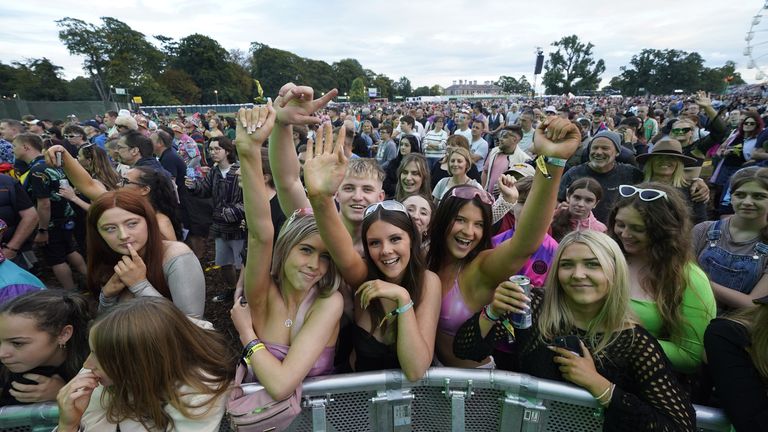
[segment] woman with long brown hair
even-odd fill
[[[165,297],[171,300],[186,314],[198,318],[203,315],[205,296],[205,282],[203,272],[199,262],[188,246],[181,242],[164,240],[154,211],[146,198],[130,190],[122,189],[105,193],[92,202],[87,218],[88,258],[88,287],[92,294],[98,297],[100,310],[108,310],[121,300],[135,296]]]
[[[102,431],[152,431],[207,432],[218,431],[223,416],[236,362],[227,343],[219,333],[204,329],[188,318],[166,299],[143,297],[124,302],[95,322],[89,336],[90,353],[80,373],[61,389],[57,397],[59,408],[59,431],[95,430]]]
[[[680,193],[673,187],[660,183],[650,182],[635,186],[623,185],[619,186],[620,199],[609,217],[608,231],[620,246],[626,257],[630,272],[631,294],[630,304],[641,325],[657,338],[674,369],[685,374],[694,373],[702,363],[704,329],[715,314],[715,299],[707,276],[697,264],[692,252],[691,228],[689,211]]]

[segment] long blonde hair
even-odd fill
[[[563,253],[569,246],[579,243],[587,246],[597,258],[609,284],[609,289],[602,307],[587,328],[587,338],[593,350],[593,354],[599,354],[617,339],[621,331],[635,324],[629,304],[630,296],[630,287],[628,267],[624,256],[618,244],[606,234],[590,230],[572,232],[565,236],[560,243],[553,261],[553,271],[549,272],[546,282],[546,289],[538,321],[540,336],[545,343],[549,343],[554,337],[566,334],[575,326],[575,320],[566,302],[565,294],[558,276],[558,271]]]
[[[742,309],[726,317],[745,326],[749,333],[751,344],[748,350],[753,363],[763,380],[768,380],[768,305],[758,305],[748,308]]]

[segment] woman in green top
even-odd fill
[[[702,361],[704,331],[716,312],[715,299],[706,274],[699,268],[692,254],[692,243],[689,210],[683,198],[675,188],[657,182],[648,182],[636,186],[626,185],[619,186],[620,199],[609,217],[608,231],[620,245],[627,259],[631,281],[631,305],[642,326],[658,339],[665,353],[676,370],[688,374],[695,372]]]

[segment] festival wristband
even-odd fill
[[[251,357],[257,352],[263,349],[265,349],[265,345],[263,343],[259,342],[258,342],[247,350],[246,354],[243,359],[247,365],[251,365]],[[259,340],[254,340],[257,341]]]
[[[500,318],[499,316],[495,316],[491,311],[490,305],[485,305],[482,310],[482,315],[490,321],[495,322],[497,322]]]
[[[413,301],[410,302],[400,307],[394,309],[383,317],[379,324],[377,328],[382,326],[385,321],[391,320],[411,309],[414,305]]]

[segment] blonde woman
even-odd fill
[[[686,394],[680,387],[656,339],[634,321],[629,305],[630,285],[628,266],[619,245],[603,233],[588,230],[571,233],[565,236],[559,246],[544,289],[533,289],[527,297],[520,286],[509,281],[503,282],[495,290],[493,302],[463,324],[454,340],[454,353],[460,358],[478,361],[492,353],[498,368],[529,374],[542,378],[571,382],[589,391],[605,409],[604,431],[625,430],[627,424],[633,425],[633,430],[662,431],[695,431],[695,410]],[[533,324],[527,329],[507,329],[511,313],[523,313],[530,310]]]
[[[452,148],[447,154],[448,170],[451,176],[441,179],[435,187],[432,194],[437,205],[440,202],[446,192],[453,187],[464,185],[473,186],[482,189],[480,183],[470,178],[467,174],[469,170],[473,165],[472,159],[469,151],[461,147]]]

